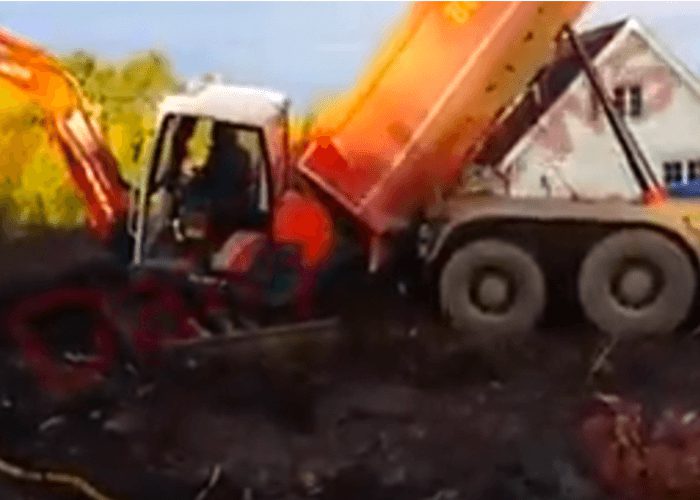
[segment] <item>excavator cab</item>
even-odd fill
[[[208,268],[226,266],[227,258],[220,255],[229,240],[242,233],[247,235],[268,236],[274,197],[283,187],[285,176],[287,99],[283,96],[271,92],[224,85],[208,85],[196,92],[168,97],[163,103],[154,149],[142,180],[135,232],[134,264],[140,264],[150,260],[185,260],[193,258]]]

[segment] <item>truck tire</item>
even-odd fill
[[[488,342],[512,341],[521,338],[532,330],[542,314],[546,301],[546,286],[542,270],[533,257],[523,249],[515,244],[495,239],[473,241],[454,252],[443,267],[440,278],[440,300],[442,308],[455,328],[472,336],[475,341]]]
[[[588,319],[605,333],[622,338],[667,334],[673,332],[688,315],[695,293],[695,273],[692,263],[681,248],[665,236],[649,230],[637,229],[618,231],[596,244],[584,259],[579,275],[578,288],[581,305]]]

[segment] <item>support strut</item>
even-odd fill
[[[570,25],[566,23],[564,30],[571,44],[573,50],[579,59],[596,96],[601,103],[607,119],[619,144],[622,149],[630,169],[636,181],[642,192],[645,203],[653,203],[663,201],[667,196],[666,191],[657,178],[646,155],[642,151],[634,135],[611,102],[609,97],[605,90],[600,77],[585,47],[578,36]]]

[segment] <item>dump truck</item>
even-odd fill
[[[50,55],[6,32],[1,36],[0,77],[34,98],[47,112],[47,124],[66,159],[72,177],[84,196],[93,232],[127,262],[129,279],[119,298],[146,291],[155,282],[166,283],[166,299],[143,307],[126,340],[141,355],[157,341],[174,342],[215,334],[236,336],[251,326],[259,337],[266,323],[290,324],[330,313],[318,305],[338,291],[347,276],[388,274],[398,280],[411,278],[452,327],[466,337],[492,341],[519,339],[536,328],[559,281],[571,281],[586,317],[601,330],[618,338],[671,333],[688,317],[695,295],[700,248],[694,204],[668,199],[631,133],[615,110],[582,44],[570,26],[586,7],[581,2],[440,2],[413,4],[353,89],[318,115],[301,155],[292,154],[289,127],[290,101],[282,92],[216,83],[202,83],[161,101],[152,153],[137,187],[125,184],[77,84]],[[610,199],[513,198],[469,189],[462,173],[521,94],[553,56],[557,43],[568,43],[587,74],[639,186],[639,199],[633,202]],[[216,166],[245,172],[216,178],[195,196],[190,188],[205,167],[193,159],[189,145],[199,129],[212,132],[210,157],[228,152],[230,160]],[[30,359],[39,336],[26,326],[31,318],[62,301],[32,299],[12,315],[13,335]],[[112,308],[99,305],[116,301],[113,294],[102,302],[78,291],[62,296],[68,304],[84,302],[121,325]],[[171,336],[143,325],[164,309],[184,320]],[[51,365],[41,380],[61,379],[65,370],[42,349],[41,363]],[[98,360],[116,351],[108,333],[124,328],[102,328]],[[234,201],[235,211],[217,220],[219,190],[223,200]],[[111,363],[93,362],[88,370],[102,372]]]

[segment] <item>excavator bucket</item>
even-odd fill
[[[565,24],[576,20],[586,5],[580,2],[433,2],[414,4],[407,17],[396,27],[383,48],[353,90],[319,116],[312,142],[298,165],[301,172],[378,234],[403,228],[417,209],[430,201],[430,197],[452,185],[497,116],[521,92],[553,54],[555,40]]]

